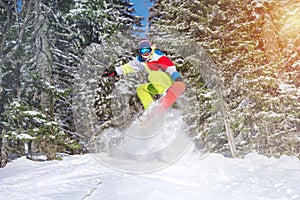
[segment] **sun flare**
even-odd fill
[[[297,4],[297,6],[289,7],[288,11],[286,13],[283,17],[282,23],[283,25],[281,29],[281,33],[285,36],[289,38],[294,38],[299,37],[300,29],[300,3]]]

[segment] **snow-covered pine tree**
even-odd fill
[[[196,33],[192,30],[198,25],[194,21],[205,24],[207,22],[199,20],[206,11],[209,4],[202,4],[198,1],[191,2],[181,1],[156,1],[150,15],[151,25],[151,36],[155,38],[157,42],[162,44],[162,46],[172,47],[173,53],[181,57],[181,61],[176,63],[186,79],[189,89],[186,93],[189,99],[191,106],[184,106],[190,109],[185,117],[190,128],[189,132],[195,138],[196,142],[201,148],[212,149],[215,151],[219,148],[219,143],[227,143],[229,137],[229,142],[232,156],[236,155],[235,147],[230,126],[228,126],[226,110],[224,103],[222,91],[222,80],[214,63],[207,51],[203,48],[203,44],[196,42],[197,40],[193,38]],[[185,63],[182,68],[180,63]],[[225,123],[226,128],[222,129]]]
[[[33,4],[31,0],[28,0],[26,4],[21,7],[17,6],[15,1],[9,1],[1,2],[0,6],[1,10],[0,15],[3,22],[0,26],[1,30],[0,63],[1,69],[0,80],[1,90],[0,99],[1,97],[0,106],[0,118],[1,122],[0,126],[1,132],[1,166],[5,165],[8,159],[7,155],[11,152],[12,149],[18,152],[20,149],[20,145],[14,147],[14,142],[10,143],[8,139],[5,136],[5,130],[9,124],[5,123],[5,115],[3,114],[5,110],[5,104],[8,104],[13,101],[14,98],[18,98],[21,94],[21,83],[20,78],[22,70],[23,65],[25,60],[21,57],[24,55],[24,46],[22,46],[23,42],[27,35],[27,27],[29,26],[31,17],[31,13],[33,9]]]
[[[72,143],[68,142],[65,143],[63,139],[67,136],[65,132],[62,132],[63,128],[63,120],[56,116],[60,115],[56,112],[57,102],[58,99],[63,99],[65,92],[61,87],[65,81],[62,77],[58,77],[59,71],[56,67],[54,52],[58,51],[52,47],[55,29],[53,29],[51,18],[54,14],[52,4],[47,4],[42,1],[23,1],[22,7],[19,14],[18,21],[14,22],[14,26],[6,31],[10,32],[14,29],[11,29],[19,23],[21,27],[25,26],[22,40],[16,43],[19,45],[11,49],[7,49],[7,55],[3,58],[7,60],[4,66],[14,70],[6,76],[12,75],[6,79],[6,90],[10,91],[11,95],[5,95],[4,105],[6,103],[3,116],[4,130],[2,133],[3,138],[10,139],[11,149],[14,150],[16,146],[13,145],[18,142],[17,150],[20,150],[20,156],[24,151],[24,144],[18,136],[26,133],[32,141],[36,141],[35,145],[31,145],[32,148],[38,148],[40,152],[45,153],[48,159],[54,159],[57,151],[63,151],[72,149]],[[36,112],[40,113],[44,116],[42,124],[32,122],[36,127],[21,125],[23,117],[17,113],[21,112],[25,112],[24,108],[31,109],[26,112]],[[23,105],[21,110],[17,107],[15,102],[22,102]],[[15,119],[13,124],[6,122],[12,117]],[[30,120],[35,121],[35,118],[26,117]],[[14,110],[20,110],[17,112],[9,112]],[[10,60],[6,59],[10,54]],[[29,152],[35,153],[29,148]],[[15,134],[12,138],[11,132]],[[8,42],[13,39],[13,35]],[[9,90],[10,86],[13,89]]]
[[[228,119],[238,145],[238,149],[241,155],[250,151],[255,150],[270,155],[292,154],[299,156],[299,151],[295,151],[295,147],[299,145],[297,138],[299,131],[299,107],[299,90],[297,84],[297,68],[299,61],[299,37],[295,33],[299,31],[297,17],[298,1],[245,1],[236,0],[228,1],[174,1],[160,0],[155,3],[152,23],[164,30],[175,30],[182,35],[188,35],[197,41],[209,51],[223,80],[224,86],[223,92],[227,109]],[[222,132],[218,136],[221,140],[217,141],[219,146],[216,151],[226,151],[226,138]]]
[[[99,135],[103,130],[110,126],[117,126],[120,128],[129,125],[125,123],[136,113],[129,110],[138,110],[138,104],[136,104],[136,98],[134,87],[137,79],[129,76],[116,83],[117,79],[111,78],[101,78],[101,74],[105,68],[113,68],[125,63],[134,56],[137,40],[134,35],[135,27],[139,27],[141,17],[134,16],[133,4],[126,1],[98,1],[98,6],[102,8],[102,11],[96,10],[87,12],[85,8],[93,6],[92,1],[86,1],[83,3],[78,1],[75,8],[68,15],[74,22],[78,19],[83,19],[88,18],[86,27],[96,25],[96,29],[94,38],[98,37],[98,41],[91,41],[84,50],[84,57],[81,62],[76,77],[75,92],[72,99],[76,109],[76,115],[75,120],[77,132],[82,135],[88,140],[93,136]],[[124,91],[119,91],[122,86]],[[99,33],[100,29],[105,31]]]
[[[139,22],[132,14],[131,4],[127,1],[40,1],[23,1],[17,21],[15,12],[10,12],[14,9],[9,2],[1,4],[1,16],[7,24],[1,27],[2,38],[1,49],[1,89],[1,134],[2,138],[6,138],[5,144],[11,144],[11,146],[4,145],[1,139],[1,149],[5,148],[11,154],[13,149],[19,148],[17,155],[23,155],[24,144],[34,140],[38,142],[35,146],[39,148],[39,152],[47,153],[49,159],[53,159],[57,151],[71,153],[78,147],[77,143],[83,136],[77,133],[73,117],[74,105],[73,95],[76,91],[73,84],[76,77],[84,76],[82,72],[80,62],[87,46],[93,43],[103,44],[108,41],[110,36],[115,33],[119,33],[131,28],[133,24]],[[74,15],[74,10],[81,2],[86,9]],[[30,136],[26,140],[20,140],[20,137],[14,137],[26,132]],[[98,75],[98,68],[93,68],[93,74]],[[28,113],[37,114],[42,117],[39,121],[36,115],[28,115]],[[84,97],[91,91],[84,91]],[[3,157],[3,161],[7,161],[7,157]],[[94,108],[89,112],[95,112]],[[27,122],[23,123],[26,117]]]

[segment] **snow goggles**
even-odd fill
[[[144,55],[148,54],[149,55],[151,53],[152,49],[150,48],[143,48],[138,50],[139,54]]]

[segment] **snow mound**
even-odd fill
[[[24,157],[10,163],[4,168],[0,169],[0,190],[1,194],[0,199],[4,199],[25,200],[29,199],[36,200],[61,200],[65,199],[80,200],[133,200],[137,199],[154,200],[195,200],[199,199],[204,200],[296,200],[300,199],[300,192],[299,188],[300,180],[300,163],[297,158],[282,156],[280,159],[270,158],[254,153],[248,155],[243,159],[226,158],[218,154],[209,154],[205,157],[200,156],[194,148],[190,148],[180,159],[168,167],[156,172],[152,173],[134,175],[117,171],[102,165],[96,157],[90,154],[65,157],[62,161],[35,162],[28,160]]]

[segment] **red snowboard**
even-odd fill
[[[162,97],[160,98],[158,104],[166,110],[184,93],[186,89],[186,87],[185,83],[181,82],[176,82],[171,85],[171,86],[166,92],[166,94]]]

